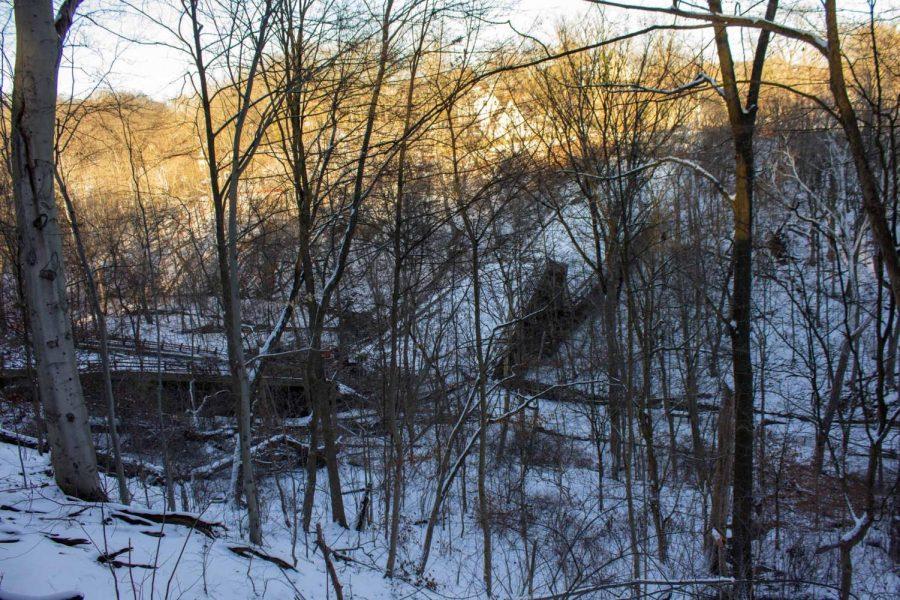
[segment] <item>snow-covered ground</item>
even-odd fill
[[[299,540],[294,563],[290,536],[276,530],[267,532],[265,553],[295,565],[285,568],[261,559],[239,557],[228,548],[246,545],[225,504],[212,504],[199,514],[204,521],[223,522],[228,529],[217,530],[214,538],[184,525],[150,523],[130,524],[114,516],[125,508],[121,505],[85,503],[65,497],[48,476],[48,457],[31,450],[0,443],[0,584],[0,599],[14,598],[16,594],[42,598],[65,592],[81,593],[87,600],[119,598],[204,598],[244,600],[251,598],[298,598],[313,599],[334,597],[321,553],[315,550],[314,539]],[[386,580],[380,571],[361,564],[335,561],[346,598],[372,599],[413,597],[428,594],[398,580]],[[356,534],[323,523],[327,544],[334,549],[357,545]],[[134,506],[160,513],[164,503],[158,489],[150,488],[148,496],[135,498]],[[97,559],[114,553],[119,566]]]
[[[187,490],[189,508],[226,527],[214,539],[180,525],[129,524],[110,514],[122,507],[79,503],[62,497],[49,476],[46,456],[0,444],[0,600],[4,593],[49,594],[72,589],[90,598],[330,598],[335,596],[313,534],[294,536],[292,517],[306,481],[302,469],[261,478],[266,553],[292,564],[292,569],[234,554],[228,546],[246,544],[242,511],[221,501],[228,474]],[[593,442],[603,437],[609,421],[601,407],[599,436],[591,428],[589,406],[541,399],[511,422],[504,452],[499,451],[500,425],[490,428],[487,485],[492,524],[494,589],[499,598],[543,597],[589,587],[593,598],[631,597],[634,570],[625,478],[611,476],[609,446]],[[815,433],[814,392],[828,392],[827,373],[808,368],[836,353],[843,339],[841,301],[825,298],[817,343],[806,346],[809,329],[803,321],[801,291],[815,288],[805,275],[776,264],[758,278],[755,289],[754,347],[759,409],[765,399],[765,451],[757,481],[779,477],[778,498],[765,497],[766,512],[757,516],[764,529],[754,548],[766,585],[760,592],[776,598],[834,598],[838,571],[835,551],[817,555],[815,549],[838,539],[849,530],[844,499],[831,497],[821,515],[812,511],[814,493],[804,480]],[[370,526],[359,533],[330,525],[327,481],[319,476],[313,522],[322,524],[327,544],[349,560],[335,562],[345,598],[483,598],[481,533],[472,452],[442,509],[427,569],[420,578],[414,574],[421,556],[424,531],[438,481],[436,453],[447,431],[423,421],[406,463],[397,578],[384,579],[386,556],[385,439],[376,432],[344,432],[341,471],[348,516],[355,521],[367,485],[372,487]],[[708,496],[699,490],[688,458],[692,438],[685,418],[676,417],[674,435],[679,451],[677,468],[667,450],[668,423],[661,409],[651,413],[661,464],[661,507],[668,539],[668,561],[658,561],[644,464],[635,466],[633,527],[641,541],[640,568],[644,593],[685,598],[714,593],[702,547]],[[433,352],[457,393],[464,398],[474,379],[474,318],[471,276],[454,270],[445,285],[419,305],[417,341]],[[601,332],[589,319],[564,342],[556,358],[534,368],[528,375],[547,386],[563,383],[585,392],[604,391],[603,354],[589,345]],[[889,520],[883,514],[854,552],[854,594],[866,599],[895,598],[900,590],[900,577],[888,558]],[[567,263],[570,293],[586,288],[591,277],[567,232],[552,221],[523,243],[521,280],[527,282],[549,257]],[[498,260],[486,260],[482,268],[482,336],[495,343],[499,330],[514,314]],[[224,336],[195,319],[172,314],[159,320],[160,338],[172,347],[184,344],[224,353]],[[726,347],[717,377],[701,362],[697,372],[699,391],[713,407],[720,401],[722,379],[728,380]],[[156,324],[141,319],[112,318],[112,333],[156,341]],[[162,490],[132,480],[136,506],[162,512]],[[245,333],[249,349],[265,338],[264,316],[249,316]],[[861,473],[865,447],[851,447],[842,463],[852,476]],[[715,451],[716,410],[702,414],[704,441]],[[96,558],[131,547],[116,559],[141,566],[117,568]],[[373,358],[384,354],[385,339],[364,342],[363,352]],[[668,384],[671,396],[685,394],[682,378],[677,372]],[[488,402],[495,417],[501,412],[503,392],[493,391]],[[896,478],[897,460],[886,454],[884,480]],[[475,428],[472,421],[457,444],[443,450],[458,453]],[[51,539],[53,535],[85,540],[71,548]],[[840,496],[836,478],[830,478],[824,496]],[[679,347],[681,333],[672,325],[667,345]],[[853,440],[868,440],[859,424],[850,426]],[[359,279],[359,297],[376,297]],[[895,430],[885,446],[896,451],[899,441]],[[429,371],[415,356],[410,370]],[[497,359],[497,344],[491,345],[487,361]],[[659,381],[652,381],[653,395],[663,395]],[[281,424],[304,427],[303,418]],[[598,478],[600,460],[605,464],[605,476]],[[359,413],[372,426],[371,412]],[[673,310],[661,315],[674,322]]]
[[[247,545],[243,511],[216,499],[227,486],[227,473],[204,489],[187,487],[188,504],[203,520],[224,525],[211,537],[183,525],[122,521],[122,505],[86,503],[63,497],[50,478],[48,456],[12,445],[0,443],[0,599],[7,593],[43,595],[75,590],[88,598],[299,598],[335,598],[323,558],[312,534],[293,536],[291,519],[305,482],[302,470],[277,475],[286,499],[279,499],[273,476],[263,478],[264,553],[293,565],[280,567],[261,558],[238,556],[228,548]],[[625,481],[607,476],[598,483],[595,448],[591,441],[585,406],[541,400],[518,421],[539,424],[546,434],[522,437],[513,424],[504,454],[497,454],[498,426],[490,431],[488,494],[493,525],[495,596],[503,599],[543,597],[573,589],[607,586],[586,598],[630,598],[631,555]],[[313,521],[322,524],[327,545],[348,560],[334,560],[344,597],[365,600],[420,598],[483,598],[481,535],[477,510],[474,453],[441,513],[428,567],[420,579],[414,573],[422,552],[422,538],[436,483],[431,440],[416,446],[408,466],[398,560],[398,578],[383,578],[387,549],[381,480],[367,481],[365,468],[352,456],[354,443],[371,444],[372,474],[385,472],[378,464],[381,443],[377,437],[347,444],[341,470],[348,516],[355,521],[366,484],[372,484],[373,522],[363,531],[346,530],[329,523],[327,482],[320,476]],[[701,495],[690,482],[690,468],[683,462],[677,475],[666,461],[662,502],[667,525],[669,558],[664,564],[654,557],[654,528],[649,518],[647,484],[640,476],[634,481],[635,527],[648,546],[640,561],[644,593],[673,591],[675,599],[713,592],[702,549]],[[759,562],[769,570],[769,580],[836,581],[835,554],[815,555],[815,547],[838,537],[845,527],[813,528],[813,515],[799,505],[789,485],[781,506],[782,527],[770,529],[758,542]],[[892,598],[900,585],[886,554],[887,530],[879,523],[854,553],[859,598]],[[132,479],[133,510],[164,514],[163,490]],[[821,586],[785,583],[764,588],[773,597],[833,598],[836,591]],[[770,432],[772,443],[794,444],[798,440],[790,426]],[[98,562],[98,558],[131,548],[115,556],[120,565]],[[679,444],[688,444],[687,426],[679,427]],[[72,547],[62,543],[62,538],[82,540]],[[114,497],[114,480],[102,479]]]

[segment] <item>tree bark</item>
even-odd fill
[[[57,483],[64,493],[87,500],[105,501],[106,495],[100,483],[84,398],[78,374],[75,349],[66,300],[64,257],[54,189],[54,144],[58,66],[62,41],[78,2],[67,2],[60,8],[66,22],[58,28],[54,22],[50,0],[27,2],[19,1],[14,4],[17,46],[11,117],[11,162],[18,235],[21,246],[20,263],[31,326],[39,391],[45,416],[52,463]]]
[[[754,409],[751,343],[752,239],[754,179],[755,175],[753,142],[761,81],[770,34],[766,29],[761,32],[755,49],[745,109],[741,100],[726,27],[720,21],[713,26],[723,82],[723,89],[733,141],[735,168],[735,190],[733,201],[734,234],[732,256],[733,290],[729,330],[731,339],[734,392],[734,444],[732,518],[733,542],[732,548],[736,598],[748,599],[753,597],[752,532],[754,434]],[[768,0],[765,19],[774,19],[778,6],[778,0]],[[720,0],[707,0],[711,13],[723,14]]]
[[[380,96],[388,65],[391,37],[391,13],[394,0],[387,0],[382,17],[380,47],[377,69],[368,105],[367,114],[353,181],[353,191],[347,213],[347,220],[333,267],[321,293],[321,299],[317,301],[312,295],[308,302],[311,344],[307,359],[308,363],[307,374],[317,380],[307,382],[311,392],[326,383],[321,353],[321,346],[327,314],[331,306],[331,301],[345,273],[352,244],[358,225],[361,205],[366,196],[365,187],[365,169],[370,154],[372,139]],[[347,528],[342,496],[335,440],[332,424],[332,393],[326,398],[318,398],[313,401],[314,410],[318,409],[326,460],[332,509],[332,520]],[[301,238],[309,236],[309,230],[301,233]],[[308,247],[308,239],[300,242]]]
[[[734,203],[735,230],[733,252],[733,284],[731,332],[735,412],[732,513],[733,531],[733,558],[739,599],[752,597],[752,524],[754,420],[753,382],[750,333],[752,272],[752,212],[753,160],[752,139],[741,127],[735,137],[737,182]]]
[[[74,205],[64,183],[57,173],[57,178],[68,215],[76,250],[85,276],[88,298],[92,316],[98,337],[105,398],[107,405],[107,420],[114,461],[114,467],[118,484],[120,502],[126,505],[130,504],[130,494],[127,486],[121,452],[121,447],[118,429],[115,399],[112,386],[108,344],[108,333],[105,314],[102,309],[93,272],[85,250]]]
[[[719,412],[717,432],[718,436],[717,450],[711,488],[711,505],[709,526],[705,536],[705,549],[710,570],[717,575],[727,575],[727,568],[725,547],[727,542],[726,536],[730,482],[733,466],[734,434],[734,398],[731,389],[725,388],[721,407]]]
[[[393,474],[391,495],[392,503],[390,514],[389,535],[389,547],[385,573],[387,577],[393,577],[398,544],[400,515],[402,505],[402,482],[404,475],[403,446],[401,431],[398,425],[400,396],[399,384],[400,376],[398,359],[399,345],[400,298],[402,294],[401,283],[404,257],[402,243],[403,239],[406,154],[408,146],[405,138],[409,133],[412,114],[417,71],[424,40],[423,35],[419,39],[410,70],[410,77],[407,89],[404,117],[404,138],[401,142],[398,157],[398,169],[392,238],[393,252],[392,283],[389,321],[390,325],[390,359],[386,403],[388,427],[390,436]],[[423,33],[427,22],[427,17],[423,25]]]
[[[213,106],[214,92],[210,93],[208,73],[203,51],[206,45],[201,38],[202,24],[198,0],[184,3],[192,30],[191,51],[197,71],[204,129],[204,140],[215,219],[215,239],[232,391],[236,404],[242,483],[242,490],[233,489],[235,504],[239,503],[241,494],[246,498],[248,517],[249,536],[252,543],[261,545],[262,539],[258,500],[251,455],[252,410],[250,380],[243,347],[239,265],[237,245],[239,234],[237,225],[239,184],[242,173],[256,149],[255,143],[242,149],[242,137],[253,102],[253,88],[261,64],[265,41],[270,31],[271,19],[275,8],[272,0],[264,0],[258,30],[254,35],[251,31],[252,53],[242,85],[238,90],[239,101],[233,117],[233,127],[227,173],[218,161],[217,135],[222,132],[214,127]],[[258,125],[254,139],[259,139],[263,125]]]
[[[894,234],[888,221],[885,207],[880,198],[876,177],[873,171],[859,126],[857,115],[849,96],[843,70],[843,62],[837,16],[837,0],[825,0],[827,43],[827,59],[829,67],[829,81],[840,121],[848,141],[862,194],[862,208],[869,222],[874,242],[882,256],[890,285],[895,302],[900,306],[900,266]]]
[[[661,483],[655,445],[652,419],[648,406],[652,393],[652,361],[653,343],[649,329],[652,325],[652,314],[644,314],[645,323],[644,332],[638,331],[639,339],[639,347],[641,354],[642,388],[638,401],[638,425],[646,450],[646,468],[650,481],[650,508],[657,536],[657,549],[659,558],[662,563],[667,563],[667,539],[661,503]]]
[[[607,345],[608,409],[610,433],[610,446],[613,456],[612,474],[613,478],[618,479],[620,472],[624,467],[623,452],[625,441],[623,433],[623,416],[622,405],[626,401],[624,392],[623,377],[624,371],[622,353],[619,342],[618,309],[619,300],[618,293],[608,289],[603,301],[603,315],[604,337]],[[617,287],[617,284],[610,284],[610,287]]]

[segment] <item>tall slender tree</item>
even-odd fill
[[[753,215],[755,164],[753,145],[761,83],[770,35],[766,30],[760,31],[754,55],[745,104],[742,100],[727,30],[722,23],[714,23],[714,32],[724,96],[728,114],[734,150],[735,172],[735,191],[732,203],[734,226],[732,257],[732,276],[731,323],[729,330],[731,339],[734,392],[734,432],[732,516],[734,573],[738,582],[734,590],[737,598],[751,598],[753,573],[752,554],[754,410],[752,357],[751,352],[751,322]],[[768,0],[765,18],[770,21],[776,16],[779,0]],[[708,0],[711,13],[721,14],[723,10],[720,0]]]
[[[211,6],[205,6],[197,0],[180,0],[190,32],[183,38],[194,65],[202,118],[203,137],[202,142],[207,165],[214,213],[216,247],[229,367],[238,416],[238,436],[236,462],[240,464],[242,489],[234,488],[235,502],[243,495],[247,502],[248,524],[251,542],[258,544],[262,541],[259,506],[250,452],[252,421],[251,386],[243,344],[238,245],[239,232],[238,221],[239,186],[243,174],[252,160],[268,125],[273,117],[277,95],[269,93],[266,97],[272,101],[260,108],[254,95],[254,87],[262,67],[264,52],[271,31],[277,0],[263,0],[252,4],[224,0]],[[236,105],[222,126],[218,121],[216,99],[223,89],[216,89],[213,69],[228,69],[233,79],[229,88],[235,95]],[[249,117],[255,109],[262,112],[258,122],[252,122]],[[217,31],[209,37],[203,31],[208,22]],[[210,52],[210,45],[217,45],[222,54]],[[235,60],[241,65],[236,68],[229,60]]]

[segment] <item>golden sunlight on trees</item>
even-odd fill
[[[900,541],[898,441],[900,344],[898,235],[900,48],[896,6],[885,0],[647,2],[585,0],[572,7],[531,1],[498,6],[479,0],[126,0],[13,1],[2,6],[0,225],[0,542],[0,597],[359,598],[887,598],[896,594]]]

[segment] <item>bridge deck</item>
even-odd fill
[[[156,379],[160,378],[164,381],[200,381],[226,383],[230,377],[227,356],[217,350],[199,346],[194,347],[184,344],[163,343],[158,346],[145,343],[136,344],[129,340],[110,340],[109,349],[110,370],[118,378]],[[96,375],[102,372],[102,364],[99,353],[99,342],[86,341],[78,344],[77,350],[78,368],[83,375]],[[20,378],[26,375],[24,352],[20,349],[5,348],[1,351],[0,376],[7,378]],[[303,385],[303,376],[291,376],[290,371],[302,372],[302,365],[286,366],[282,364],[265,378],[268,385],[285,386]]]

